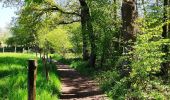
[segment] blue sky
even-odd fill
[[[16,8],[7,7],[9,8],[1,7],[3,6],[1,2],[0,5],[0,29],[5,30],[5,26],[6,28],[7,26],[10,22],[12,19],[12,17],[16,16],[15,15],[15,13],[14,13],[16,10]]]

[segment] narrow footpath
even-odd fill
[[[69,68],[69,66],[67,65],[65,65],[57,63],[57,67],[62,84],[62,88],[61,93],[60,100],[108,100],[105,95],[101,92],[97,84],[98,83],[96,83],[92,80],[91,80],[88,78],[81,75],[76,71],[73,69]]]

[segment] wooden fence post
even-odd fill
[[[37,60],[28,60],[28,100],[36,100],[36,81],[37,69],[38,63],[37,65]]]

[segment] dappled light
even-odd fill
[[[0,0],[0,5],[2,9],[0,9],[0,91],[0,100],[73,100],[170,100],[170,0]]]

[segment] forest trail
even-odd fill
[[[58,71],[62,84],[62,88],[61,93],[60,100],[107,100],[106,96],[101,92],[97,84],[97,83],[92,80],[91,80],[88,78],[81,75],[76,71],[75,70],[70,68],[69,65],[62,65],[64,64],[57,63],[57,67]]]

